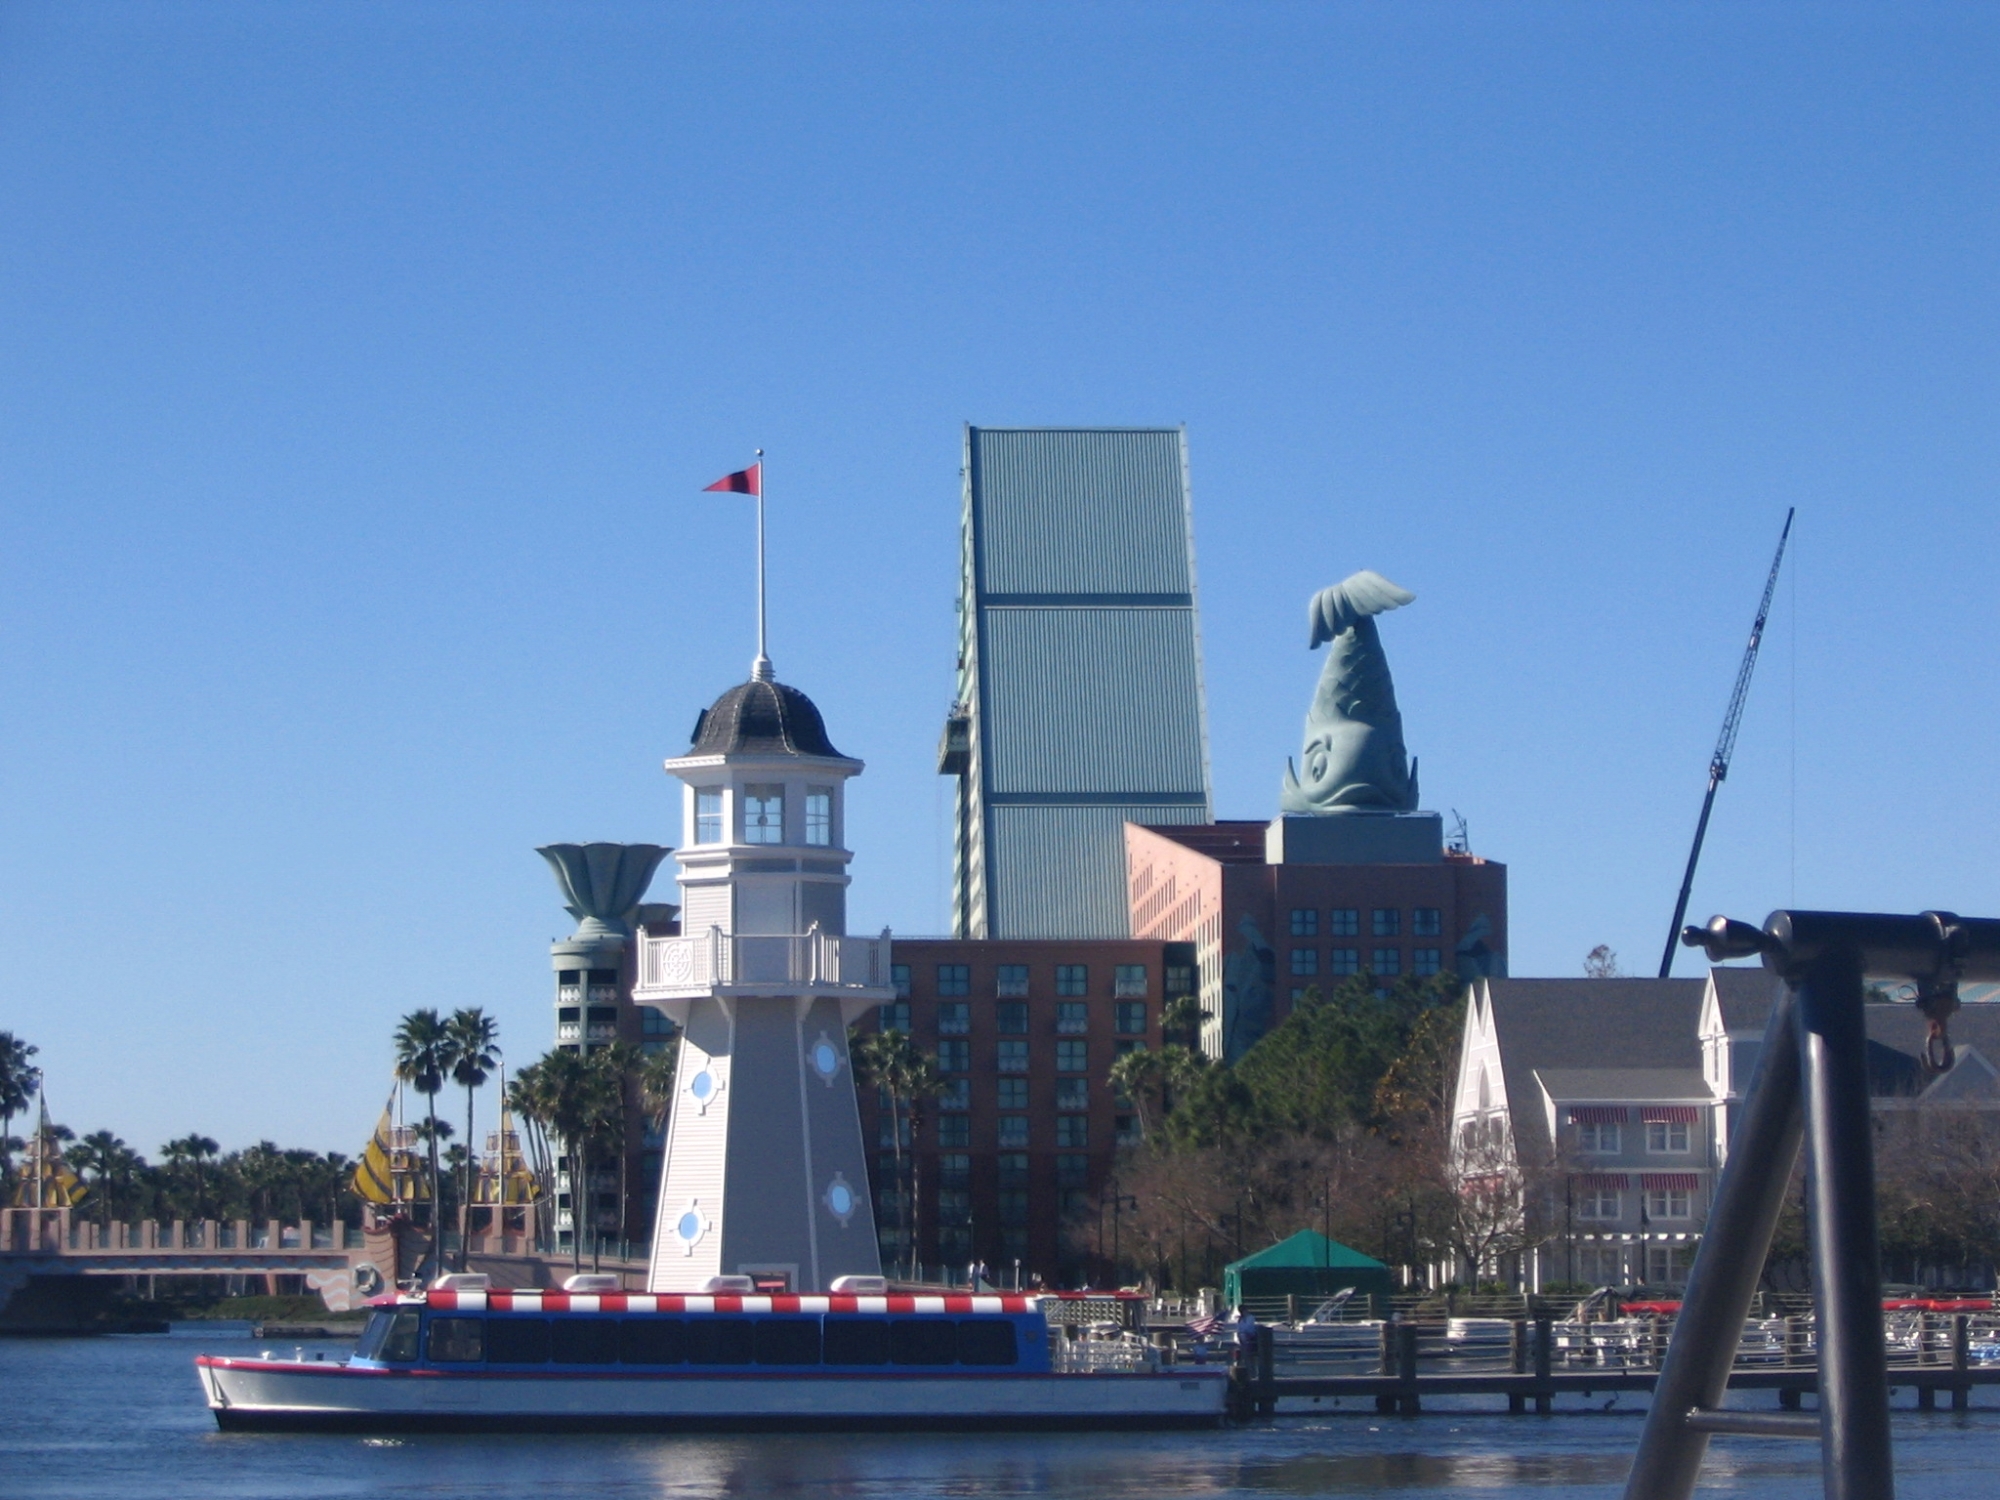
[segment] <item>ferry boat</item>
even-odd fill
[[[1108,1305],[1122,1312],[1140,1299],[1102,1294],[766,1294],[738,1288],[693,1295],[580,1290],[495,1290],[462,1284],[476,1278],[448,1277],[431,1290],[381,1299],[349,1359],[199,1356],[195,1362],[212,1412],[223,1429],[308,1430],[597,1429],[687,1431],[822,1428],[1149,1428],[1219,1426],[1225,1415],[1228,1373],[1223,1367],[1169,1364],[1119,1317],[1085,1325],[1076,1315]]]

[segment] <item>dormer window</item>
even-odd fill
[[[744,842],[748,844],[781,844],[783,840],[784,810],[784,795],[782,786],[748,786],[744,793]]]
[[[696,790],[696,817],[695,842],[699,844],[720,844],[724,839],[723,816],[723,793],[719,790]]]
[[[809,788],[805,797],[805,843],[814,846],[829,846],[832,842],[832,792],[825,788]]]

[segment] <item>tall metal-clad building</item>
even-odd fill
[[[1008,429],[967,426],[965,431],[958,690],[940,745],[939,772],[956,777],[954,935],[978,938],[1126,937],[1129,929],[1123,824],[1208,823],[1212,802],[1192,541],[1185,429]]]

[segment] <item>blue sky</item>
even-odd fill
[[[1268,817],[1315,678],[1303,611],[1311,591],[1369,565],[1419,595],[1383,626],[1428,804],[1464,814],[1476,849],[1510,865],[1514,972],[1568,975],[1602,941],[1640,973],[1655,965],[1726,696],[1786,506],[1799,507],[1795,544],[1693,905],[1755,918],[1781,904],[1997,913],[1995,635],[2000,17],[1979,6],[77,6],[1,4],[0,23],[0,941],[11,955],[0,1024],[39,1044],[59,1117],[152,1148],[184,1130],[355,1151],[380,1104],[394,1019],[417,1005],[488,1007],[517,1061],[549,1040],[548,940],[568,930],[536,843],[680,839],[664,758],[753,654],[749,509],[698,488],[763,446],[772,454],[771,655],[869,769],[850,794],[854,924],[936,932],[943,922],[947,799],[932,754],[951,689],[960,424],[1188,423],[1218,811]]]

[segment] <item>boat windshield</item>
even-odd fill
[[[381,1309],[373,1313],[356,1345],[355,1357],[362,1360],[394,1362],[414,1361],[417,1355],[420,1315],[415,1309],[396,1310]]]

